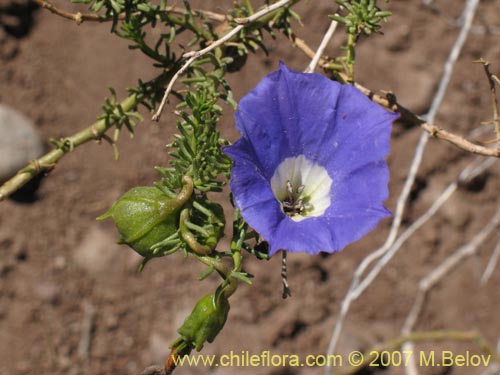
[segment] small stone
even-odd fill
[[[59,288],[56,284],[49,282],[42,281],[36,285],[34,289],[35,294],[41,301],[49,303],[54,305],[58,304],[60,297],[60,292]]]
[[[44,151],[44,145],[32,121],[19,112],[5,105],[0,104],[0,183],[13,176],[18,170],[27,165],[30,160],[36,159],[42,155]]]
[[[73,259],[77,266],[86,271],[93,277],[104,276],[109,272],[109,270],[116,266],[115,261],[121,250],[117,244],[114,241],[112,234],[97,226],[93,226],[83,239],[79,246],[75,250],[73,254]]]
[[[56,256],[54,260],[54,268],[58,270],[61,270],[65,268],[67,263],[66,258],[63,256]]]

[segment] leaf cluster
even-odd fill
[[[222,114],[222,109],[217,103],[221,96],[227,101],[230,97],[230,92],[223,94],[219,83],[222,77],[213,77],[212,81],[201,77],[200,72],[196,71],[194,76],[187,80],[194,83],[193,88],[183,96],[183,100],[177,107],[177,112],[180,118],[177,122],[177,128],[180,132],[172,143],[167,146],[172,157],[169,168],[157,167],[157,169],[163,176],[162,184],[167,191],[173,191],[180,187],[180,178],[186,175],[191,177],[197,190],[204,193],[221,191],[221,186],[225,183],[223,177],[228,178],[230,171],[231,161],[222,151],[222,147],[228,144],[227,140],[222,139],[216,127]]]
[[[335,20],[346,27],[348,33],[352,35],[358,36],[361,34],[369,35],[380,30],[382,21],[386,22],[388,18],[393,13],[381,10],[377,5],[377,0],[335,0],[340,7],[342,15],[336,15],[328,16],[332,19]]]

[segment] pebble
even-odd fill
[[[0,182],[4,182],[15,174],[18,170],[27,165],[29,161],[40,157],[44,151],[44,145],[32,121],[21,113],[5,105],[0,104]]]
[[[121,248],[115,243],[113,234],[103,229],[97,223],[89,230],[73,253],[73,260],[76,265],[87,272],[90,276],[97,277],[104,276],[110,273],[110,270],[117,269],[118,263],[122,256]]]
[[[54,283],[45,281],[40,281],[34,288],[34,293],[41,301],[49,303],[53,305],[57,305],[60,301],[60,289],[58,285]]]

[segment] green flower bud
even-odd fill
[[[180,212],[183,207],[188,201],[193,191],[193,184],[191,178],[183,177],[184,186],[175,198],[170,198],[159,189],[155,187],[137,187],[130,190],[117,200],[107,212],[96,219],[103,220],[112,217],[121,236],[119,243],[127,244],[138,253],[146,258],[165,255],[160,251],[156,251],[154,246],[166,240],[177,232]]]
[[[230,307],[227,297],[223,294],[219,294],[217,301],[214,294],[209,294],[200,299],[194,308],[192,312],[186,319],[178,331],[184,341],[193,346],[199,351],[202,349],[205,342],[211,343],[213,341],[225,324]]]

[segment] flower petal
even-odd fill
[[[296,222],[287,217],[281,221],[273,237],[268,240],[270,244],[269,254],[272,255],[281,249],[285,249],[291,252],[305,252],[311,254],[316,254],[322,251],[331,252],[341,249],[337,245],[333,235],[331,224],[329,219],[325,218],[311,218]]]
[[[347,173],[371,162],[382,160],[388,155],[390,147],[390,136],[392,128],[391,124],[400,115],[389,112],[370,101],[367,97],[354,87],[344,84],[337,105],[337,111],[335,121],[334,131],[331,137],[327,139],[323,146],[333,151],[323,153],[319,160],[320,163],[325,165],[327,169]]]
[[[258,86],[241,100],[236,115],[237,127],[243,137],[223,150],[234,160],[231,183],[235,204],[240,209],[244,218],[270,245],[270,255],[280,250],[316,254],[321,251],[330,252],[339,251],[374,228],[379,221],[390,214],[383,204],[388,195],[388,169],[384,159],[388,154],[392,121],[398,117],[376,105],[354,87],[333,82],[318,74],[304,74],[289,70],[284,64],[280,64],[280,70],[265,77]],[[289,216],[285,213],[278,198],[293,203],[294,198],[284,192],[285,187],[274,186],[274,193],[270,182],[276,174],[275,181],[290,181],[294,187],[299,184],[292,179],[299,171],[306,196],[321,196],[322,210],[287,211]],[[320,174],[311,171],[325,170],[331,185],[318,181]],[[321,212],[313,217],[313,212]]]
[[[280,100],[275,81],[279,75],[278,73],[273,73],[262,80],[255,89],[248,94],[240,101],[236,115],[236,121],[237,127],[244,138],[248,141],[255,153],[255,161],[261,169],[266,178],[270,179],[281,160],[290,155],[290,150],[287,139],[283,135],[285,131],[282,125],[280,114]],[[231,149],[231,145],[226,150]]]
[[[315,162],[322,157],[322,153],[318,152],[323,146],[335,133],[335,122],[337,110],[337,105],[342,85],[337,82],[332,81],[319,74],[307,74],[295,72],[287,68],[284,64],[280,64],[279,79],[276,83],[278,89],[281,120],[293,157],[301,154],[310,160]]]
[[[272,237],[275,232],[280,221],[284,219],[285,215],[282,210],[279,202],[274,195],[269,185],[269,181],[263,176],[260,169],[253,163],[244,158],[238,158],[238,152],[233,152],[238,149],[233,147],[231,151],[225,150],[229,155],[234,157],[234,161],[230,185],[234,200],[235,206],[241,210],[241,213],[250,226],[257,230],[259,234],[267,240]],[[239,144],[240,147],[246,147],[242,144]]]
[[[332,203],[327,211],[327,215],[335,217],[340,217],[344,216],[348,213],[352,215],[376,208],[383,208],[383,202],[388,198],[388,186],[389,172],[385,161],[381,160],[367,164],[349,173],[342,171],[332,176],[333,183],[330,193]]]

